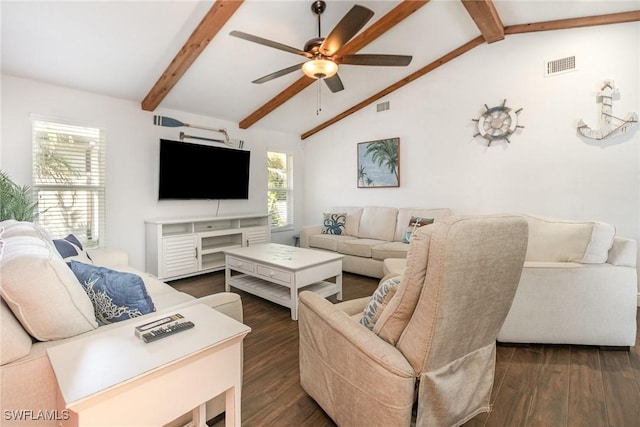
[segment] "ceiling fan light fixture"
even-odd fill
[[[302,65],[302,72],[309,77],[316,79],[320,79],[329,78],[335,75],[338,71],[338,65],[334,62],[330,60],[324,59],[313,59],[306,62]]]

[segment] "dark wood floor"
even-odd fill
[[[464,425],[469,427],[486,426],[597,426],[640,427],[640,346],[636,345],[629,351],[609,351],[587,346],[549,345],[534,345],[527,347],[498,346],[495,382],[492,396],[493,410],[490,414],[481,414]],[[298,323],[290,319],[290,310],[241,291],[234,290],[240,294],[243,302],[244,322],[253,329],[244,340],[244,380],[242,394],[242,426],[335,426],[333,422],[304,391],[299,384],[298,360]],[[224,272],[218,272],[171,282],[174,287],[197,297],[224,291]],[[344,300],[371,295],[379,283],[376,279],[345,273],[343,278]],[[223,424],[216,418],[214,426]]]

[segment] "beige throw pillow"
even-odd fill
[[[71,270],[52,246],[41,239],[30,236],[15,236],[3,240],[3,249],[0,261],[0,294],[27,332],[40,341],[57,340],[80,334],[98,327],[91,301]]]

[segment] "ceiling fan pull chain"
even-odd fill
[[[319,115],[322,110],[321,103],[321,79],[317,79],[317,104],[316,115]]]

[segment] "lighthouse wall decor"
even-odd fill
[[[628,113],[623,117],[616,116],[613,112],[613,99],[620,94],[613,80],[606,80],[597,95],[599,102],[601,102],[601,109],[600,128],[594,129],[588,126],[582,119],[578,122],[577,129],[585,137],[592,139],[600,140],[624,134],[636,126],[638,122],[638,113]]]

